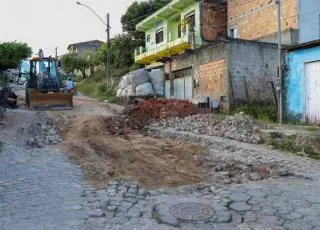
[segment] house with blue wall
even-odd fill
[[[284,79],[286,115],[288,120],[292,120],[313,123],[320,123],[320,40],[317,40],[310,42],[288,47],[284,50],[285,58]]]

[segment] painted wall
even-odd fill
[[[176,20],[167,20],[159,21],[157,25],[150,29],[145,31],[145,37],[146,41],[145,43],[146,51],[150,51],[158,46],[168,42],[171,41],[176,40],[178,37],[178,25],[184,17],[186,15],[190,12],[194,10],[195,12],[195,21],[196,43],[198,44],[202,44],[202,40],[200,34],[200,7],[199,2],[195,2],[195,3],[188,6],[184,8],[181,12],[180,19]],[[156,44],[156,38],[155,34],[157,30],[162,27],[163,27],[164,31],[164,42],[159,44]],[[147,42],[147,37],[150,33],[151,37],[151,38],[150,42]],[[170,33],[171,35],[168,34]]]
[[[261,102],[271,104],[275,102],[272,86],[270,81],[277,77],[277,44],[256,42],[254,41],[234,40],[229,43],[229,50],[230,54],[229,63],[229,76],[232,83],[231,86],[231,91],[232,103],[239,104],[250,102]]]
[[[299,3],[299,30],[300,28],[299,37],[299,42],[302,43],[320,39],[320,1],[318,0],[300,0]]]
[[[315,47],[313,48],[294,51],[287,53],[285,60],[286,62],[286,66],[288,70],[285,74],[285,78],[284,85],[286,89],[285,97],[286,113],[288,119],[293,120],[297,120],[304,121],[305,117],[305,105],[306,107],[305,98],[306,93],[305,88],[304,63],[308,62],[320,60],[320,47]]]
[[[199,2],[195,2],[195,3],[183,9],[181,13],[181,20],[189,13],[193,11],[195,11],[195,29],[196,43],[198,44],[202,44],[202,41],[200,33],[200,6]]]
[[[167,21],[159,21],[154,27],[146,31],[145,32],[145,45],[146,51],[149,51],[157,47],[158,46],[163,44],[167,42],[167,34],[168,26]],[[162,43],[156,44],[156,30],[163,28],[164,34],[164,38]],[[147,42],[147,36],[149,35],[151,36],[150,41],[151,42]]]
[[[180,18],[177,18],[179,19],[167,21],[168,34],[167,37],[168,35],[168,40],[169,42],[172,41],[176,40],[178,37],[178,27],[180,23]]]

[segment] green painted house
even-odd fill
[[[173,1],[136,25],[137,30],[145,32],[145,47],[139,47],[135,52],[135,62],[148,65],[156,62],[164,57],[170,57],[174,55],[183,53],[187,49],[192,47],[192,45],[199,46],[202,44],[202,40],[200,32],[200,2],[196,0],[173,0]]]

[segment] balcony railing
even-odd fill
[[[170,50],[174,53],[178,53],[182,52],[187,48],[191,46],[191,44],[190,39],[188,35],[184,35],[176,40],[161,44],[159,44],[154,48],[148,51],[146,51],[145,47],[140,47],[135,50],[135,61],[138,63],[142,63],[156,61],[156,59],[169,55],[170,57]]]

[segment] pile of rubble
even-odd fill
[[[130,128],[135,129],[142,129],[146,126],[150,125],[154,121],[172,118],[183,118],[197,113],[197,108],[190,102],[182,100],[172,100],[156,99],[151,100],[146,100],[141,102],[136,105],[127,108],[124,112],[125,116],[127,117],[127,121]]]
[[[27,144],[29,146],[36,148],[41,148],[45,145],[54,145],[59,143],[62,141],[58,134],[57,133],[56,126],[55,122],[44,113],[40,112],[36,114],[37,118],[34,122],[32,122],[28,129],[28,133],[32,135],[32,137],[28,139]]]
[[[165,128],[169,127],[173,128],[177,131],[183,131],[192,132],[198,134],[208,134],[212,128],[213,127],[219,123],[218,117],[216,115],[210,114],[197,114],[195,115],[189,116],[184,118],[176,117],[171,118],[163,120],[154,123],[149,127],[165,127]]]
[[[243,113],[239,113],[234,116],[226,116],[226,118],[217,124],[212,131],[213,132],[209,132],[209,135],[225,137],[226,138],[235,140],[248,143],[258,144],[263,142],[263,140],[260,134],[254,118]]]
[[[263,140],[254,119],[251,117],[243,113],[240,113],[233,116],[227,116],[223,119],[216,115],[211,114],[205,115],[199,114],[192,116],[181,118],[175,117],[156,122],[149,126],[149,128],[157,128],[161,127],[166,128],[172,128],[177,131],[184,131],[191,132],[197,134],[204,134],[212,136],[217,136],[235,140],[248,143],[258,144],[263,142]]]
[[[214,157],[211,155],[204,155],[202,156],[196,156],[195,158],[197,165],[204,169],[208,180],[214,183],[225,184],[240,184],[247,183],[251,181],[256,181],[265,180],[271,177],[287,176],[294,175],[286,169],[280,167],[280,165],[274,162],[270,163],[260,163],[252,164],[246,163],[239,161],[228,159]]]

